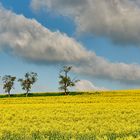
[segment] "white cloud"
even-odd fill
[[[94,84],[87,80],[80,80],[80,81],[76,83],[75,89],[79,91],[100,91],[109,90],[103,87],[98,87],[94,85]]]
[[[84,63],[82,63],[78,66],[74,66],[73,68],[74,72],[75,72],[91,76],[102,79],[113,80],[118,81],[122,83],[131,84],[136,84],[140,83],[140,66],[136,64],[132,64],[118,63],[113,63],[98,56],[92,56],[88,62]]]
[[[99,78],[104,79],[119,81],[126,83],[140,83],[140,65],[120,63],[114,63],[107,60],[102,57],[97,56],[94,52],[91,52],[85,49],[83,45],[79,43],[74,39],[69,37],[65,34],[58,32],[60,31],[53,32],[40,24],[36,20],[27,18],[22,15],[17,15],[11,11],[7,10],[0,6],[0,49],[6,52],[7,51],[22,58],[35,63],[48,64],[46,63],[55,64],[60,64],[64,63],[69,65],[73,65],[73,71],[79,73]]]
[[[72,17],[77,25],[77,28],[78,32],[90,33],[95,36],[99,36],[106,37],[110,38],[113,42],[123,44],[135,44],[139,45],[140,43],[140,12],[140,4],[139,0],[40,0],[42,1],[36,0],[32,0],[32,1],[31,5],[34,10],[38,10],[42,8],[49,10],[47,11],[51,10],[62,15]]]
[[[1,7],[0,8],[0,45],[5,49],[9,49],[15,54],[23,57],[24,58],[34,61],[47,62],[72,62],[79,61],[86,58],[88,54],[88,53],[82,46],[82,45],[74,40],[74,39],[69,37],[65,34],[58,32],[60,31],[52,32],[43,26],[33,19],[28,19],[26,18],[22,15],[16,15],[16,14]]]

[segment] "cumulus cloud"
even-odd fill
[[[58,32],[60,31],[52,32],[43,26],[33,19],[28,19],[26,18],[22,15],[16,15],[16,14],[1,7],[0,8],[0,46],[4,49],[10,49],[11,52],[24,58],[28,59],[32,61],[37,61],[46,63],[49,62],[53,63],[54,62],[70,62],[74,63],[75,61],[79,61],[86,58],[88,54],[88,52],[81,45],[81,44],[77,42],[72,38],[69,37],[65,34]]]
[[[130,84],[136,84],[140,83],[140,66],[136,64],[132,64],[118,63],[113,63],[98,56],[92,56],[88,62],[86,63],[82,63],[78,66],[74,66],[73,69],[75,72],[91,76],[102,79],[112,80],[119,81],[123,83]]]
[[[94,85],[94,84],[87,80],[80,80],[80,81],[76,83],[75,89],[79,91],[100,91],[109,90],[103,87],[98,87]]]
[[[45,65],[49,63],[53,65],[54,64],[60,64],[64,63],[73,66],[73,71],[79,73],[99,78],[104,79],[119,81],[126,83],[140,83],[140,66],[135,64],[115,63],[111,62],[107,60],[102,57],[98,56],[93,52],[91,52],[84,48],[85,47],[74,39],[69,37],[65,34],[58,31],[53,32],[40,24],[35,20],[26,18],[22,15],[17,15],[11,11],[4,9],[1,5],[0,10],[0,50],[7,51],[12,54],[20,57],[28,61]]]
[[[77,25],[77,28],[78,32],[89,33],[95,36],[100,36],[109,38],[115,43],[123,44],[124,45],[131,44],[138,45],[139,47],[140,41],[140,10],[140,4],[139,0],[40,0],[42,1],[36,0],[32,0],[32,1],[31,5],[34,10],[38,10],[42,8],[49,10],[53,10],[53,11],[61,14],[62,15],[72,17]]]

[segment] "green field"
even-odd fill
[[[140,93],[139,89],[134,91],[125,91],[88,93],[74,94],[66,96],[59,95],[59,93],[34,94],[30,95],[33,97],[15,97],[7,98],[6,96],[2,95],[0,99],[0,139],[3,140],[59,140],[63,139],[68,140],[103,140],[140,140]],[[17,96],[24,96],[22,95],[14,95]]]

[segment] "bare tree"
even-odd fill
[[[18,81],[20,82],[22,89],[26,91],[26,96],[28,96],[29,92],[31,89],[33,84],[37,81],[37,77],[38,77],[37,73],[31,72],[30,73],[26,73],[23,79],[21,77]]]
[[[5,75],[2,79],[3,83],[3,90],[4,88],[5,92],[9,93],[8,94],[10,98],[10,94],[12,87],[13,89],[14,83],[14,82],[16,79],[16,77],[14,76],[9,75]]]

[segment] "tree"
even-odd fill
[[[3,84],[3,90],[4,88],[5,92],[9,93],[8,94],[10,98],[10,94],[12,87],[13,89],[14,83],[14,82],[16,79],[16,77],[10,75],[6,75],[2,78]]]
[[[30,73],[26,73],[23,79],[21,77],[18,81],[20,82],[22,89],[26,91],[26,98],[28,96],[29,92],[31,89],[33,84],[37,81],[37,77],[38,77],[37,73],[31,72]]]
[[[64,66],[62,70],[60,71],[59,78],[60,79],[59,82],[60,87],[59,88],[60,90],[64,90],[64,94],[67,95],[69,94],[69,92],[68,88],[71,87],[75,86],[75,83],[79,81],[80,80],[75,80],[74,78],[73,81],[70,77],[69,75],[68,77],[68,73],[71,71],[72,67],[73,66]]]

